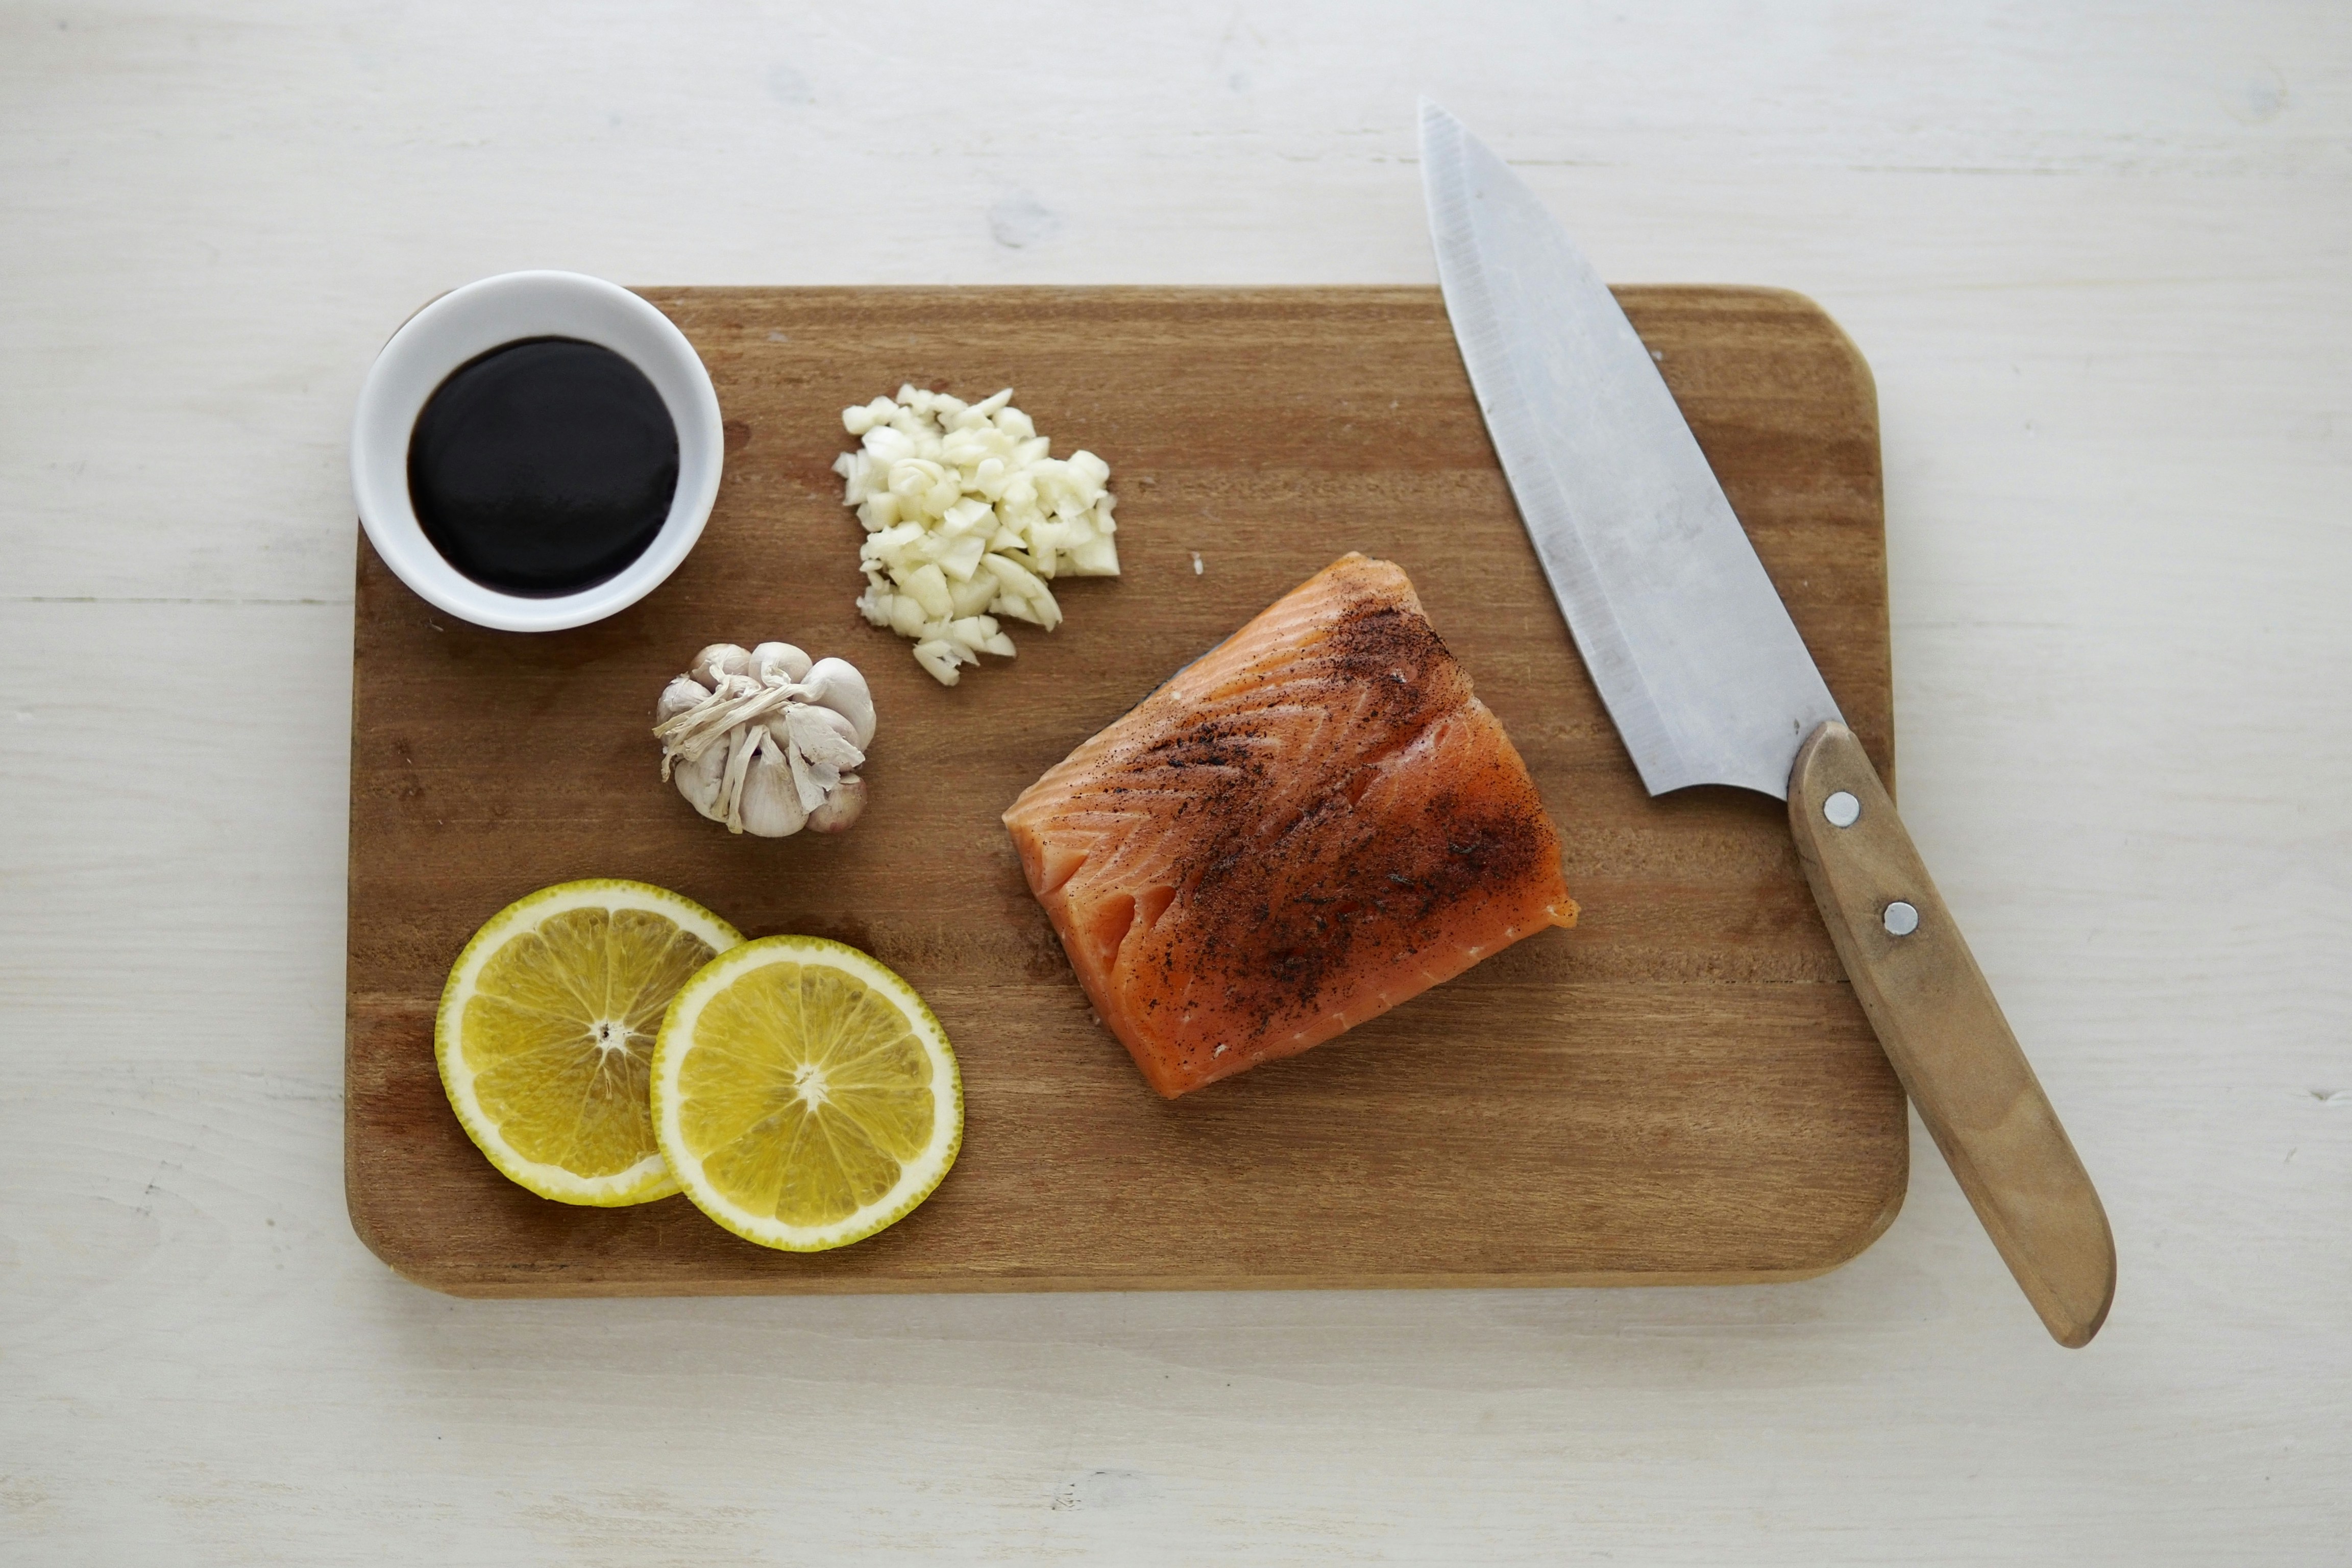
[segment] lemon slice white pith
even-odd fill
[[[902,1218],[939,1185],[960,1148],[963,1111],[957,1064],[938,1020],[904,980],[865,952],[824,939],[780,935],[745,943],[714,959],[679,990],[663,1024],[653,1063],[651,1090],[655,1136],[688,1197],[719,1225],[755,1243],[791,1251],[822,1251],[865,1238]]]
[[[740,932],[700,906],[667,889],[627,880],[600,879],[562,883],[520,900],[487,921],[453,964],[436,1020],[436,1057],[445,1088],[465,1131],[500,1173],[540,1196],[577,1205],[615,1206],[653,1201],[678,1191],[653,1137],[646,1080],[660,1022],[677,988],[716,954],[740,943]]]

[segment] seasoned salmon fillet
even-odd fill
[[[1546,927],[1573,925],[1577,910],[1562,879],[1559,840],[1517,749],[1425,618],[1409,579],[1397,565],[1350,553],[1294,590],[1044,774],[1003,815],[1024,869],[1095,1008],[1156,1090],[1170,1098],[1328,1040]]]

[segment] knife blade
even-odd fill
[[[1859,743],[1853,736],[1649,352],[1591,267],[1526,184],[1445,110],[1424,99],[1420,121],[1424,186],[1444,296],[1468,374],[1512,493],[1574,641],[1651,795],[1705,783],[1748,788],[1786,800],[1798,852],[1832,939],[1890,1061],[2000,1254],[2053,1337],[2070,1347],[2087,1343],[2105,1320],[2116,1281],[2112,1236],[2097,1194]]]

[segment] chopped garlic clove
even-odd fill
[[[926,529],[920,520],[908,520],[887,528],[868,538],[861,547],[861,559],[887,563],[916,544],[926,536]]]
[[[1033,577],[1028,580],[1034,587],[1034,594],[1009,584],[987,609],[989,614],[1006,616],[1038,626],[1050,632],[1060,623],[1061,614],[1057,602],[1043,584]],[[992,562],[1003,559],[991,556]],[[1006,565],[1018,565],[1007,561]]]
[[[1008,596],[1029,601],[1051,602],[1052,595],[1042,580],[1005,552],[992,552],[983,558],[983,564],[1000,582]]]
[[[944,574],[937,563],[927,563],[900,576],[894,572],[903,590],[916,600],[930,619],[944,619],[952,614],[952,600],[949,593]]]
[[[884,424],[870,428],[862,438],[862,447],[868,463],[878,463],[886,468],[898,461],[916,458],[919,448],[915,439],[893,425]]]
[[[943,685],[951,686],[957,685],[961,677],[953,644],[943,638],[934,638],[917,643],[912,655],[923,668]]]
[[[889,623],[892,629],[903,637],[915,637],[920,636],[928,621],[923,606],[908,594],[893,596],[890,602]]]
[[[977,571],[965,582],[950,582],[951,615],[955,619],[983,613],[1001,591],[1001,586],[992,573]]]
[[[992,533],[995,520],[992,506],[982,497],[971,497],[957,500],[940,514],[940,531],[951,537],[961,537],[979,529],[984,534]]]
[[[1115,541],[1108,536],[1097,535],[1075,550],[1071,558],[1076,574],[1104,576],[1118,575],[1119,568]]]
[[[948,577],[961,583],[970,583],[980,569],[980,563],[986,552],[985,540],[977,536],[968,535],[952,542],[940,556],[937,563]]]

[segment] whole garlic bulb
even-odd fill
[[[687,673],[671,679],[656,701],[654,733],[663,743],[662,773],[700,814],[737,832],[780,838],[807,829],[823,833],[845,831],[863,811],[865,782],[856,774],[877,727],[870,692],[860,672],[839,658],[814,660],[793,645],[770,641],[749,650],[731,644],[710,645],[697,654]]]

